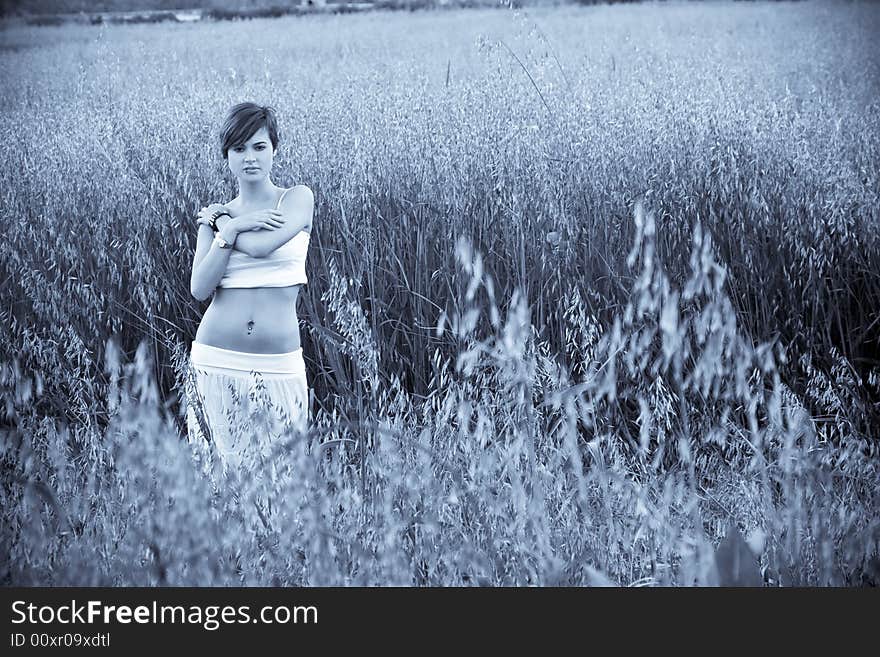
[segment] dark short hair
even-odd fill
[[[228,160],[228,150],[245,144],[261,127],[266,127],[274,150],[277,149],[278,137],[277,122],[274,108],[266,106],[261,106],[251,102],[245,102],[234,105],[229,111],[220,132],[220,140],[223,158]]]

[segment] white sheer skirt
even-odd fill
[[[233,351],[193,342],[190,355],[190,375],[187,388],[187,424],[189,440],[212,446],[225,471],[246,462],[256,464],[260,458],[268,456],[275,441],[291,427],[304,432],[307,428],[309,411],[309,391],[302,349],[282,354],[264,354]]]

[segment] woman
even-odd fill
[[[190,352],[192,401],[188,415],[189,438],[211,441],[225,469],[241,464],[243,457],[254,457],[283,430],[286,421],[304,431],[308,420],[308,387],[295,306],[301,285],[306,284],[305,265],[313,217],[313,193],[303,184],[284,190],[271,182],[270,173],[278,143],[277,123],[273,108],[242,102],[230,110],[220,134],[222,153],[238,182],[239,196],[225,204],[211,204],[198,214],[198,237],[191,275],[191,294],[201,301],[214,296],[200,323]],[[256,418],[249,413],[254,401],[267,412],[268,425],[255,425]]]

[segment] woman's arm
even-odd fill
[[[215,203],[203,208],[198,214],[198,224],[210,225],[209,220],[211,213],[216,210],[224,213],[216,220],[215,225],[218,232],[228,223],[234,219],[236,215],[231,209],[224,205],[219,203]],[[246,240],[243,245],[237,240],[233,248],[250,256],[256,257]]]
[[[196,249],[194,257],[191,275],[191,294],[200,301],[206,300],[214,291],[225,273],[232,248],[220,248],[214,241],[214,234],[210,227],[200,223]],[[218,233],[226,241],[233,243],[237,240],[237,228],[234,223],[223,227]]]
[[[242,215],[236,215],[232,210],[220,204],[211,204],[200,211],[197,216],[197,225],[211,226],[210,218],[213,211],[220,211],[224,212],[215,221],[213,225],[219,231],[229,224],[236,225],[237,238],[233,248],[252,257],[260,257],[266,255],[257,250],[259,245],[249,240],[241,240],[242,236],[257,231],[273,231],[282,226],[284,222],[280,210],[260,210]]]
[[[286,243],[302,230],[310,232],[312,224],[314,208],[314,197],[312,192],[306,185],[297,185],[285,195],[280,208],[284,224],[275,230],[264,230],[240,232],[236,240],[235,248],[254,257],[264,257]],[[218,222],[218,226],[228,226],[231,220],[227,217],[223,217]]]

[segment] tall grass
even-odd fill
[[[11,556],[4,579],[22,584],[704,584],[718,581],[713,548],[733,524],[749,536],[768,584],[876,584],[878,543],[876,440],[878,386],[877,101],[878,62],[867,45],[880,16],[871,5],[757,5],[573,8],[520,14],[329,17],[222,25],[16,30],[4,31],[3,222],[2,392],[6,410],[2,536]],[[315,407],[308,435],[292,432],[227,480],[217,478],[211,452],[183,440],[185,356],[203,308],[187,294],[197,208],[235,195],[212,136],[222,109],[246,97],[279,107],[284,131],[275,182],[310,184],[319,202],[299,316]]]

